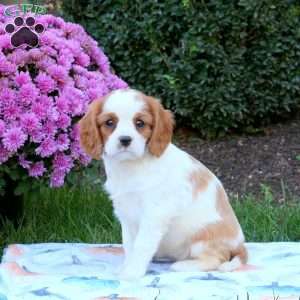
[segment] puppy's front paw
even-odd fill
[[[125,280],[130,281],[137,280],[141,278],[145,275],[145,271],[140,270],[132,268],[125,267],[121,271],[118,276],[120,280]]]

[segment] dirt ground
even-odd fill
[[[261,190],[261,184],[265,184],[271,187],[277,201],[283,201],[294,195],[300,199],[300,161],[296,157],[300,155],[300,115],[294,119],[294,120],[264,128],[260,134],[243,136],[229,136],[213,141],[206,141],[199,138],[196,133],[182,128],[177,129],[176,140],[176,144],[202,162],[216,174],[220,178],[229,194],[241,196],[246,193],[250,193],[257,195]]]

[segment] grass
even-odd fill
[[[7,244],[16,243],[62,242],[112,243],[121,241],[120,232],[120,228],[117,220],[113,217],[111,203],[107,198],[103,191],[99,188],[93,189],[88,187],[83,189],[73,188],[65,188],[58,190],[44,189],[34,197],[27,197],[25,203],[25,211],[24,216],[19,227],[15,229],[12,223],[7,221],[0,232],[0,248],[4,248]]]
[[[233,199],[231,202],[245,234],[246,240],[250,242],[292,241],[300,241],[300,199],[296,198],[287,199],[281,203],[275,202],[272,194],[269,188],[265,186],[262,186],[262,191],[260,197],[256,198],[250,195],[243,197],[243,199]]]
[[[96,187],[86,186],[80,189],[75,187],[71,188],[64,188],[59,190],[43,189],[40,193],[26,199],[25,212],[25,217],[17,229],[10,222],[6,222],[0,233],[0,249],[11,243],[65,242],[110,243],[121,242],[120,225],[114,217],[112,211],[111,203],[108,199],[106,194],[102,191],[98,183]],[[249,195],[240,199],[232,199],[232,204],[239,220],[245,233],[247,241],[263,242],[272,241],[300,241],[300,203],[299,199],[290,199],[281,204],[275,203],[271,192],[267,187],[263,187],[262,193],[259,199]]]

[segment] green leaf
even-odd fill
[[[22,181],[18,183],[15,189],[14,194],[17,195],[23,195],[27,193],[31,190],[31,186],[30,182],[24,181]]]
[[[253,132],[277,119],[290,116],[295,111],[299,109],[300,89],[299,81],[300,55],[299,39],[300,35],[300,10],[299,1],[264,0],[210,1],[175,0],[165,1],[102,1],[100,6],[98,0],[62,0],[63,14],[73,21],[80,23],[97,40],[108,56],[113,68],[129,85],[160,98],[165,106],[176,112],[176,121],[197,129],[204,136],[208,137],[221,135],[235,129]]]

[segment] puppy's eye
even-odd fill
[[[105,124],[107,127],[112,128],[114,125],[114,121],[111,119],[110,119],[106,121]]]
[[[145,126],[145,122],[141,120],[136,120],[136,127],[139,128],[143,128]]]

